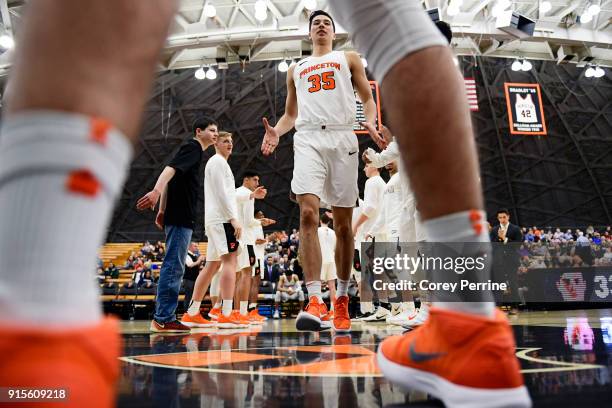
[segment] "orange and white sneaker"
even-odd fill
[[[349,303],[349,299],[347,295],[343,296],[338,296],[334,303],[334,307],[335,315],[333,319],[333,327],[336,332],[341,333],[345,333],[350,332],[351,328],[351,321],[348,309]]]
[[[251,313],[254,311],[250,311],[247,315],[241,315],[245,318],[248,319],[251,325],[263,325],[264,323],[263,316],[259,316],[255,314]]]
[[[503,313],[497,312],[494,319],[431,307],[429,319],[419,328],[400,336],[393,336],[383,341],[379,347],[377,357],[379,368],[388,380],[406,389],[423,391],[439,399],[449,408],[470,408],[531,407],[531,401],[523,380],[515,353],[515,344],[512,332]]]
[[[245,328],[249,327],[250,323],[249,321],[242,318],[238,310],[233,310],[229,316],[226,316],[221,313],[218,317],[217,322],[217,327],[223,329],[232,329]]]
[[[222,314],[221,312],[221,308],[212,308],[208,313],[209,318],[214,321],[218,320],[218,317]]]
[[[318,331],[327,329],[331,327],[331,323],[327,317],[328,313],[327,307],[324,302],[319,302],[316,296],[310,296],[308,304],[304,311],[301,311],[298,315],[296,321],[296,327],[298,330],[309,331]]]
[[[249,317],[252,318],[257,319],[263,322],[267,321],[268,319],[267,317],[260,315],[257,308],[255,308],[249,312]]]
[[[16,324],[0,324],[0,352],[2,356],[0,363],[0,383],[2,387],[40,389],[58,389],[58,396],[61,397],[61,390],[65,390],[67,397],[63,400],[54,400],[50,405],[69,408],[78,407],[111,408],[116,404],[116,384],[119,373],[119,357],[122,349],[118,321],[109,317],[99,323],[78,328],[48,329],[37,327],[27,327]],[[13,404],[17,406],[47,406],[47,404],[30,404]],[[12,406],[10,402],[5,406]]]
[[[216,326],[216,322],[208,320],[202,317],[200,313],[194,316],[190,316],[188,313],[184,313],[181,320],[182,324],[189,327],[200,328],[208,328]]]

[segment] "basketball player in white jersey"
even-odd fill
[[[331,219],[324,213],[320,218],[320,226],[318,229],[317,233],[320,245],[322,257],[322,264],[320,276],[321,282],[326,282],[330,292],[330,300],[331,308],[329,314],[330,319],[333,319],[333,303],[336,297],[336,282],[337,277],[336,268],[334,257],[336,246],[336,237],[334,231],[329,226]]]
[[[321,9],[312,13],[309,20],[310,37],[313,43],[313,54],[291,66],[287,74],[287,96],[285,112],[274,128],[269,125],[267,119],[263,119],[266,132],[262,145],[263,155],[270,155],[279,143],[279,138],[295,126],[297,131],[294,137],[295,163],[291,187],[300,207],[300,249],[309,297],[309,303],[306,309],[297,316],[296,325],[299,330],[318,330],[331,326],[326,321],[327,309],[321,298],[320,272],[321,268],[321,254],[317,234],[320,203],[324,202],[332,207],[337,241],[337,249],[335,255],[338,283],[337,298],[334,306],[335,312],[334,327],[335,331],[350,331],[350,319],[348,313],[348,289],[354,245],[351,226],[352,210],[358,199],[357,175],[358,165],[358,142],[353,130],[356,114],[355,89],[363,103],[366,120],[365,127],[375,135],[376,108],[362,62],[358,54],[353,52],[333,51],[335,26],[331,16]]]
[[[380,175],[379,167],[367,165],[364,168],[364,172],[367,178],[364,189],[363,203],[360,205],[361,213],[352,223],[353,235],[360,238],[359,246],[368,241],[372,242],[372,239],[366,240],[365,236],[369,231],[377,241],[385,241],[386,237],[382,228],[377,230],[371,230],[380,212],[383,197],[386,183]],[[374,310],[372,287],[370,286],[369,279],[365,282],[360,281],[360,307],[362,315],[358,316],[353,320],[357,321],[365,319],[375,315],[377,311]],[[377,293],[379,302],[382,296],[383,300],[387,299],[387,290],[382,290]],[[386,314],[382,319],[386,318]]]
[[[401,185],[400,210],[401,212],[397,218],[399,222],[399,242],[408,244],[406,248],[410,256],[417,256],[416,242],[421,242],[425,240],[423,228],[419,220],[420,216],[416,207],[416,202],[407,177],[402,170],[398,145],[388,128],[384,127],[381,132],[385,143],[381,143],[378,139],[373,140],[384,150],[380,153],[376,153],[371,149],[367,149],[363,155],[364,162],[374,166],[385,166],[397,160],[399,170],[396,174]],[[418,313],[414,314],[414,304],[412,300],[412,294],[402,293],[404,299],[401,314],[387,318],[388,323],[410,327],[418,326],[424,323],[428,316],[429,306],[426,292],[420,291],[421,304]]]
[[[418,0],[332,0],[329,7],[341,18],[342,25],[352,34],[352,41],[369,62],[369,69],[381,84],[381,94],[388,113],[390,128],[397,137],[402,159],[418,204],[428,242],[475,243],[470,246],[460,244],[460,256],[474,256],[483,252],[469,248],[490,248],[482,195],[479,180],[477,155],[463,80],[455,66],[446,40],[438,31]],[[436,301],[430,311],[430,318],[419,329],[385,339],[378,349],[378,365],[388,380],[405,388],[425,391],[442,400],[446,406],[529,407],[531,403],[515,354],[515,345],[512,331],[503,313],[495,309],[491,293],[481,292],[479,298],[468,302],[464,294],[442,294],[444,301]],[[490,271],[490,259],[484,272]]]
[[[276,224],[276,221],[271,219],[266,218],[263,212],[260,210],[255,213],[255,219],[260,221],[259,225],[255,227],[253,232],[255,240],[254,250],[255,256],[255,266],[253,270],[253,279],[251,279],[251,285],[249,297],[249,303],[248,307],[249,311],[248,317],[266,321],[267,317],[260,315],[257,306],[260,283],[263,276],[263,270],[265,262],[265,247],[268,242],[274,240],[274,233],[267,238],[266,238],[263,231],[262,223],[264,219],[268,220],[268,225]]]
[[[234,301],[239,308],[240,314],[243,318],[249,319],[253,323],[262,323],[265,319],[254,316],[247,316],[248,312],[248,300],[250,292],[253,269],[256,259],[254,248],[255,242],[255,228],[260,227],[263,223],[264,227],[270,224],[269,220],[264,219],[260,220],[255,219],[254,214],[255,199],[261,199],[265,198],[267,191],[264,187],[259,185],[259,177],[256,172],[246,171],[243,177],[243,184],[236,189],[238,220],[243,227],[242,234],[240,241],[241,249],[238,259],[238,270],[239,276],[236,283],[236,290]]]
[[[210,158],[205,167],[204,192],[206,197],[205,204],[205,227],[208,240],[205,266],[196,279],[192,300],[187,312],[183,316],[181,322],[192,327],[207,327],[215,324],[203,318],[200,313],[200,306],[210,283],[215,274],[220,273],[220,293],[222,301],[222,313],[218,316],[217,323],[218,328],[237,328],[248,327],[250,323],[246,317],[240,316],[239,311],[233,309],[233,303],[237,265],[237,257],[241,249],[238,241],[241,237],[242,226],[239,222],[234,176],[227,161],[233,149],[232,134],[227,132],[219,132],[215,148],[216,154]]]

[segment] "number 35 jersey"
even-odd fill
[[[297,95],[298,115],[295,126],[298,131],[302,128],[320,125],[353,125],[356,118],[356,101],[352,83],[350,70],[344,51],[333,51],[323,56],[317,57],[311,56],[301,60],[294,65],[293,78]]]

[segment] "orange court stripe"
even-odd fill
[[[139,356],[134,358],[141,361],[162,364],[170,366],[187,367],[208,366],[212,365],[248,362],[261,360],[280,359],[286,357],[279,356],[249,353],[235,352],[229,350],[225,351],[213,351],[193,353],[183,353],[163,355]]]
[[[331,373],[340,375],[347,374],[352,374],[356,376],[363,375],[381,374],[377,364],[375,355],[367,356],[324,361],[306,364],[286,366],[267,369],[262,370],[263,373],[270,372],[300,374],[308,374],[313,375]]]

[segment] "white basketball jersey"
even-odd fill
[[[293,76],[297,96],[298,112],[295,127],[299,131],[301,126],[322,125],[353,125],[356,119],[356,100],[351,79],[351,73],[344,51],[333,51],[323,56],[317,57],[311,56],[299,61],[294,67]]]
[[[536,123],[538,122],[535,105],[532,100],[531,94],[529,94],[523,99],[519,93],[516,97],[515,109],[517,117],[517,121],[521,123]]]

